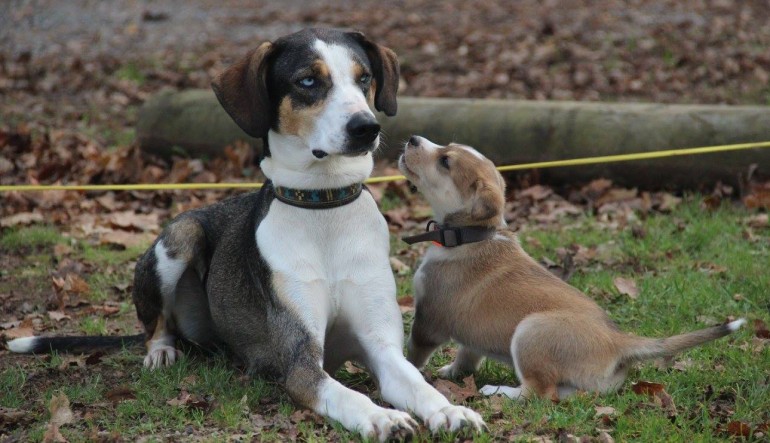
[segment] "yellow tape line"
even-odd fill
[[[637,153],[592,157],[501,166],[496,169],[502,172],[529,169],[535,169],[607,163],[661,158],[677,156],[696,155],[720,152],[770,147],[770,141],[761,142],[734,144]],[[256,189],[261,187],[263,183],[169,183],[167,184],[122,184],[100,185],[0,185],[0,192],[17,191],[47,191],[51,190],[96,191],[142,191],[175,190],[228,189]],[[364,182],[371,184],[396,181],[406,179],[403,175],[371,177]]]

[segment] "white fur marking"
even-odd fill
[[[22,337],[7,342],[7,346],[9,350],[15,353],[28,353],[34,348],[37,337]]]
[[[164,300],[163,304],[164,308],[164,315],[169,314],[166,307],[174,306],[173,304],[176,286],[183,273],[186,268],[186,264],[184,261],[175,259],[169,257],[167,248],[164,246],[162,241],[158,241],[155,247],[155,253],[157,262],[156,267],[156,271],[160,277],[161,281],[161,292]]]
[[[739,319],[731,322],[727,324],[728,329],[732,332],[736,331],[740,328],[746,323],[746,319],[745,318],[741,318]]]

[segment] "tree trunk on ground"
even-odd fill
[[[754,106],[723,106],[517,101],[402,97],[399,101],[399,113],[394,119],[379,115],[385,136],[381,155],[395,159],[410,134],[422,135],[439,144],[455,141],[473,146],[499,165],[683,148],[770,140],[770,108]],[[226,145],[238,140],[247,141],[259,149],[262,143],[246,135],[230,119],[209,90],[162,93],[147,102],[140,111],[137,136],[143,149],[158,154],[186,153],[192,156],[216,156]],[[618,184],[648,188],[692,188],[702,185],[712,185],[718,180],[737,185],[739,175],[746,172],[751,164],[757,164],[761,173],[770,173],[770,148],[702,155],[541,170],[541,180],[553,183],[584,181],[599,177],[610,178]]]

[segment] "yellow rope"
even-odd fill
[[[502,172],[529,169],[548,168],[629,161],[691,155],[696,155],[720,152],[770,147],[770,140],[765,142],[745,143],[669,150],[582,158],[540,162],[501,166],[496,169]],[[45,191],[54,190],[95,191],[142,191],[175,190],[226,189],[254,189],[262,187],[262,183],[169,183],[167,184],[123,184],[101,185],[0,185],[0,192],[17,191]],[[403,175],[376,176],[368,179],[364,183],[371,184],[396,181],[406,179]]]

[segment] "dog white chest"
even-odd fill
[[[290,206],[277,200],[273,201],[267,215],[257,229],[256,238],[260,253],[266,261],[273,274],[273,288],[277,296],[298,315],[317,337],[323,337],[327,329],[342,310],[344,303],[357,303],[357,299],[366,299],[383,292],[366,290],[371,287],[388,288],[393,287],[392,297],[395,290],[388,259],[389,243],[387,226],[370,194],[364,191],[357,200],[347,205],[333,209],[311,210]]]

